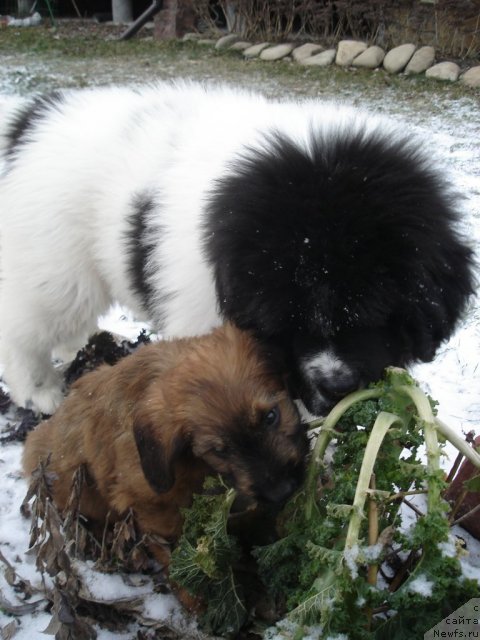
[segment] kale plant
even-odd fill
[[[284,627],[284,638],[325,637],[344,634],[351,640],[421,638],[425,632],[453,610],[479,593],[477,581],[464,579],[457,554],[441,552],[453,545],[447,513],[449,507],[442,497],[446,482],[439,464],[442,447],[438,440],[438,432],[447,437],[466,455],[479,464],[480,458],[464,441],[435,419],[434,403],[426,397],[404,371],[390,368],[384,381],[367,390],[354,393],[337,405],[322,425],[311,457],[305,486],[286,506],[282,515],[280,539],[272,545],[256,549],[259,571],[268,587],[278,598],[287,593],[286,618],[296,624]],[[407,531],[402,528],[401,502],[416,493],[425,493],[426,510]],[[332,439],[335,444],[332,463],[325,464],[325,452]],[[423,443],[426,447],[427,465],[419,459],[418,450]]]
[[[276,521],[276,541],[250,551],[276,617],[282,621],[265,633],[293,640],[334,637],[340,633],[352,640],[417,639],[457,607],[479,594],[478,581],[465,579],[450,528],[449,506],[441,496],[447,484],[439,463],[443,445],[438,441],[447,438],[479,468],[480,456],[468,444],[435,417],[435,405],[403,370],[389,369],[384,380],[342,400],[323,421],[310,423],[314,442],[303,487],[287,502]],[[236,495],[225,487],[219,494],[196,496],[192,508],[185,511],[185,531],[172,558],[170,573],[172,580],[203,600],[205,608],[201,621],[206,631],[232,637],[256,614],[247,604],[249,584],[243,580],[239,565],[246,562],[245,550],[229,530],[229,513]],[[407,503],[417,514],[408,523],[404,520]],[[424,495],[421,509],[408,501],[417,494]],[[426,450],[426,464],[418,453],[423,445]]]
[[[227,489],[218,479],[208,478],[205,485],[205,492],[201,495],[196,495],[191,508],[185,510],[183,534],[178,545],[172,555],[169,574],[171,580],[202,600],[206,606],[204,613],[200,616],[200,621],[206,632],[228,636],[234,635],[247,620],[247,612],[242,584],[237,577],[234,568],[241,556],[241,550],[236,538],[228,533],[227,526],[230,510],[235,498],[234,489]]]

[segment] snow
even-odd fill
[[[359,548],[357,544],[344,551],[344,560],[347,567],[349,570],[353,581],[358,577],[358,564],[357,562],[359,554]]]
[[[356,544],[344,551],[344,560],[347,567],[353,580],[358,577],[358,569],[360,564],[368,563],[369,564],[375,562],[380,556],[385,546],[381,543],[377,543],[377,544],[365,546],[360,546]]]
[[[100,603],[114,600],[132,599],[132,589],[130,585],[127,585],[119,574],[102,573],[94,570],[92,562],[80,563],[75,564],[76,573],[81,576],[83,585],[87,590],[93,601]],[[146,595],[152,591],[152,584],[150,580],[143,580],[141,584],[135,587],[135,595]],[[164,614],[169,611],[168,606],[163,606],[158,612]],[[161,615],[159,619],[166,617]]]
[[[432,102],[421,108],[414,102],[396,100],[386,87],[384,96],[378,99],[360,98],[343,90],[343,98],[357,103],[361,99],[363,107],[382,112],[400,121],[405,121],[418,130],[438,153],[464,198],[461,204],[465,214],[465,230],[477,252],[480,245],[480,125],[477,102],[472,98],[438,99],[439,93],[432,95]],[[460,433],[476,430],[480,434],[480,301],[478,297],[473,301],[458,331],[441,349],[433,363],[414,366],[411,372],[425,391],[440,400],[439,417]],[[0,551],[21,577],[40,587],[41,579],[36,571],[33,559],[27,555],[30,522],[20,514],[19,508],[27,489],[25,481],[21,476],[21,444],[10,444],[0,448],[0,474],[2,485],[0,496]],[[150,588],[148,583],[135,587],[125,585],[117,575],[100,575],[92,573],[88,583],[91,590],[104,597],[121,594],[129,597]],[[178,624],[183,624],[177,603],[172,595],[152,594],[145,599],[143,617],[147,619],[175,619]],[[101,322],[101,327],[133,339],[145,325],[138,324],[126,310],[115,307]],[[40,640],[51,616],[40,609],[34,614],[20,616],[15,640]],[[461,559],[465,576],[480,579],[480,544],[458,526],[452,530],[466,541],[468,553]],[[11,604],[20,604],[13,588],[7,584],[3,570],[0,570],[0,592]],[[112,633],[104,629],[97,628],[99,640],[132,638],[138,629],[134,626],[124,634]],[[431,583],[422,575],[412,582],[410,588],[426,595],[431,591]],[[444,468],[450,468],[456,454],[451,447],[447,447],[448,458],[441,461]],[[0,629],[14,619],[0,611]],[[446,543],[440,552],[447,554],[453,553],[453,543]],[[0,418],[0,431],[6,424],[8,416]]]
[[[362,548],[362,555],[365,560],[370,563],[376,561],[380,556],[384,548],[384,544],[378,543],[376,544],[367,546]]]
[[[467,558],[460,558],[460,561],[462,569],[462,573],[464,578],[470,580],[475,580],[480,583],[480,565],[475,566],[472,562],[472,551],[470,551]],[[472,549],[473,545],[471,542],[470,549]],[[478,542],[475,547],[478,548]],[[478,559],[478,551],[476,555]]]
[[[298,633],[298,624],[287,619],[283,619],[274,627],[267,628],[264,634],[264,640],[289,640],[296,637],[296,633]],[[325,640],[322,625],[316,625],[314,626],[306,626],[302,629],[304,633],[301,640]],[[349,640],[344,635],[343,640]],[[335,636],[338,640],[339,636]]]
[[[456,558],[457,554],[456,538],[451,535],[447,541],[438,544],[438,548],[443,556],[449,558]]]
[[[476,540],[471,534],[466,531],[459,525],[456,525],[451,528],[451,534],[448,540],[438,545],[439,552],[446,557],[458,557],[460,561],[463,574],[465,578],[477,580],[480,586],[480,541]],[[417,518],[413,509],[404,502],[401,506],[400,514],[403,532],[407,538],[411,534]],[[426,496],[422,494],[409,497],[409,503],[424,513],[427,509],[427,505]],[[464,544],[464,549],[458,547],[462,540]]]
[[[413,580],[408,584],[408,590],[412,592],[423,596],[427,598],[432,595],[434,583],[430,580],[423,574],[420,574]]]

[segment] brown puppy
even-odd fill
[[[287,394],[281,374],[250,335],[227,325],[204,337],[161,342],[145,346],[112,367],[104,366],[77,381],[55,415],[38,426],[27,438],[23,459],[24,469],[28,475],[51,454],[50,468],[58,477],[53,484],[53,498],[60,510],[65,507],[70,493],[72,476],[80,465],[85,465],[89,479],[82,490],[80,512],[94,523],[103,521],[108,510],[119,518],[132,508],[141,531],[161,536],[172,542],[178,540],[182,527],[181,508],[190,505],[193,493],[201,490],[206,475],[221,474],[241,495],[279,504],[291,495],[301,482],[307,449],[307,439],[295,406]],[[168,565],[168,555],[159,547],[153,550],[160,561]]]

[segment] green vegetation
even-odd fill
[[[56,29],[46,26],[31,28],[7,28],[1,31],[0,40],[0,51],[5,53],[22,52],[38,55],[52,54],[84,58],[118,56],[141,56],[151,54],[157,47],[165,54],[174,55],[182,51],[187,54],[197,47],[194,43],[189,42],[183,43],[176,41],[163,41],[160,46],[152,42],[152,38],[133,38],[128,41],[119,41],[118,36],[122,31],[118,29],[113,32],[106,32],[99,26],[92,23],[93,27],[86,29],[79,28],[72,32],[69,28],[65,29],[61,26]]]
[[[139,35],[128,41],[120,41],[121,28],[76,21],[59,22],[54,30],[46,20],[43,26],[32,28],[3,28],[0,33],[0,54],[4,71],[10,64],[17,65],[23,63],[32,76],[39,75],[37,83],[31,77],[25,90],[30,91],[36,88],[49,90],[61,86],[87,86],[112,82],[139,82],[182,77],[204,80],[227,81],[242,85],[254,86],[270,95],[339,97],[359,104],[365,95],[374,100],[390,96],[392,100],[418,103],[419,108],[427,105],[430,112],[442,113],[442,105],[434,98],[438,94],[444,100],[453,100],[467,96],[475,97],[476,92],[458,83],[446,83],[415,76],[392,76],[380,70],[375,72],[359,69],[345,70],[334,65],[326,68],[303,67],[288,60],[268,64],[257,59],[246,61],[239,52],[215,50],[213,46],[190,41],[156,41],[149,30],[142,30]]]
[[[201,620],[206,631],[217,634],[235,633],[244,625],[248,617],[242,583],[236,578],[234,567],[241,557],[241,549],[236,539],[227,533],[227,525],[231,507],[235,498],[235,492],[223,486],[217,480],[209,479],[206,483],[204,496],[195,496],[192,508],[186,510],[184,532],[180,543],[173,553],[169,575],[172,582],[188,587],[190,593],[208,602],[208,606]]]
[[[370,640],[419,638],[446,615],[478,594],[479,583],[463,578],[458,551],[450,531],[448,516],[449,505],[441,497],[447,483],[439,465],[444,427],[434,419],[434,406],[403,370],[388,370],[385,380],[367,390],[354,393],[337,405],[320,427],[310,459],[303,488],[286,504],[277,521],[278,538],[274,543],[251,550],[270,603],[280,621],[277,632],[288,640],[299,640],[305,636],[321,638],[336,634],[347,634],[350,640]],[[172,558],[171,577],[180,585],[203,599],[206,609],[203,619],[207,631],[224,635],[235,634],[249,616],[254,617],[253,609],[248,610],[248,585],[238,567],[242,566],[240,546],[227,529],[227,517],[235,495],[225,489],[222,494],[197,496],[191,509],[187,510],[184,536]],[[401,506],[411,494],[425,494],[425,505],[421,505],[422,512],[402,523],[407,506]],[[478,463],[480,457],[453,434],[453,441]],[[332,462],[325,462],[328,446],[335,439]],[[419,450],[425,444],[427,464],[419,456]]]

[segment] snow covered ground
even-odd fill
[[[476,248],[480,247],[480,123],[478,101],[469,96],[456,100],[442,99],[441,92],[432,92],[431,104],[403,101],[387,90],[382,98],[361,96],[361,106],[384,113],[418,130],[439,153],[460,192],[465,196],[461,204],[465,214],[465,231]],[[454,336],[439,352],[433,363],[415,366],[412,371],[424,389],[440,402],[439,417],[461,433],[473,430],[480,434],[480,301],[477,297],[472,303],[463,322]],[[40,577],[35,571],[33,559],[26,555],[29,537],[29,521],[20,516],[19,507],[26,492],[26,485],[20,474],[21,444],[10,444],[0,448],[0,551],[18,574],[35,585],[40,585]],[[49,623],[50,615],[44,611],[19,616],[19,624],[14,637],[19,640],[36,640],[43,637],[42,632]],[[133,338],[140,328],[123,309],[115,308],[102,322],[103,327]],[[158,595],[148,601],[145,617],[175,617],[178,625],[177,609],[171,595]],[[0,566],[0,611],[4,597],[13,605],[20,605],[14,589],[8,585],[4,572]],[[480,545],[462,533],[467,540],[470,551],[469,564],[480,572]],[[137,632],[133,626],[125,635],[98,629],[98,639],[103,640],[133,638]],[[91,585],[101,595],[108,596],[109,589],[117,589],[112,576],[104,582]],[[339,97],[347,102],[359,102],[359,96],[350,95],[345,88]],[[0,629],[12,622],[12,618],[0,612]],[[266,86],[266,92],[282,95],[282,87]],[[0,418],[0,433],[8,419],[8,415]],[[450,467],[452,460],[443,460],[444,467]]]

